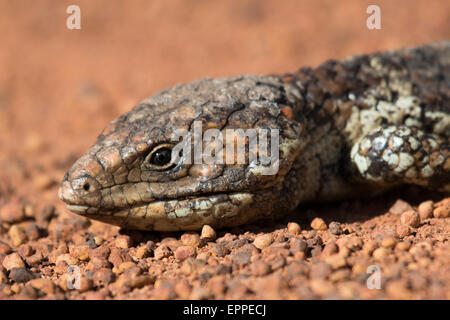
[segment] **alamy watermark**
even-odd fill
[[[367,279],[366,284],[368,289],[375,289],[380,290],[381,288],[381,270],[379,266],[375,265],[371,265],[366,269],[367,274],[371,274],[370,275]]]
[[[279,166],[279,129],[258,129],[250,128],[245,130],[241,129],[225,129],[222,131],[214,128],[208,129],[203,132],[202,121],[194,121],[193,126],[193,132],[183,129],[177,129],[171,136],[172,141],[181,141],[172,148],[172,162],[178,164],[178,163],[189,164],[207,164],[211,165],[232,164],[248,164],[249,166],[259,170],[262,175],[274,175],[278,172]]]
[[[366,13],[371,15],[367,18],[366,23],[366,25],[369,30],[373,30],[375,29],[380,30],[381,28],[381,10],[379,6],[377,5],[369,5],[366,10]]]

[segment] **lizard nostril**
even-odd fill
[[[83,188],[85,191],[89,191],[90,187],[90,185],[87,181],[83,186]]]

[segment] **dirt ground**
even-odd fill
[[[417,45],[450,38],[450,1],[297,1],[291,0],[199,1],[102,1],[0,0],[0,299],[230,299],[309,299],[326,298],[349,299],[450,299],[450,230],[448,213],[450,198],[408,186],[378,198],[302,207],[276,224],[247,226],[226,230],[205,230],[201,233],[153,233],[131,232],[80,217],[67,211],[57,196],[58,184],[75,159],[86,151],[106,124],[144,98],[168,86],[205,77],[289,72],[306,65],[315,66],[327,59],[339,59],[350,55]],[[75,2],[81,9],[81,30],[66,29],[66,8]],[[381,30],[368,30],[366,8],[371,3],[381,7]],[[367,267],[376,265],[381,275],[380,289],[367,288]],[[77,266],[81,276],[78,290],[68,288],[68,266]]]

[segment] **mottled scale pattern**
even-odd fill
[[[442,41],[418,47],[356,56],[340,61],[330,60],[316,68],[302,68],[296,72],[278,75],[258,76],[252,75],[215,79],[204,79],[175,86],[158,93],[139,103],[130,111],[113,120],[102,132],[95,143],[72,167],[63,179],[59,196],[73,212],[126,228],[163,231],[200,229],[205,223],[217,227],[235,226],[262,219],[275,218],[290,212],[301,203],[315,201],[319,202],[378,193],[400,184],[416,184],[436,191],[450,192],[450,41]],[[246,162],[242,164],[191,164],[182,162],[161,171],[148,161],[157,149],[174,143],[170,138],[180,127],[193,132],[194,122],[202,122],[203,130],[216,129],[225,134],[227,129],[279,129],[279,171],[273,175],[262,175],[265,164]]]

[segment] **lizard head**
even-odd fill
[[[206,79],[180,85],[163,91],[141,102],[130,111],[113,120],[102,132],[95,143],[84,156],[77,160],[64,177],[58,194],[70,211],[94,219],[132,229],[168,231],[200,229],[205,223],[217,227],[238,225],[272,215],[274,211],[282,211],[295,205],[282,185],[301,147],[301,121],[293,118],[298,100],[278,77],[243,76],[238,78]],[[260,156],[264,150],[268,156],[262,161]],[[239,141],[244,143],[244,148],[239,150]],[[265,149],[262,143],[265,137],[267,141]]]

